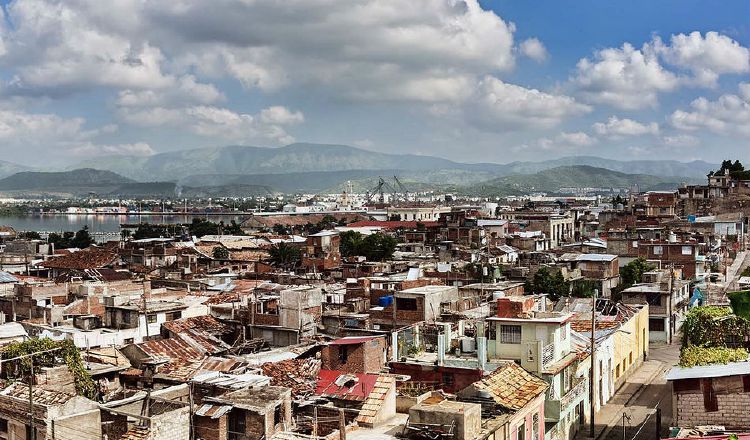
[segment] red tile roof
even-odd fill
[[[116,253],[109,250],[93,246],[86,249],[53,258],[43,262],[39,265],[47,268],[81,270],[100,268],[108,265],[114,262],[117,257]]]
[[[408,229],[415,229],[419,223],[427,227],[436,227],[440,225],[440,223],[435,221],[426,221],[422,222],[412,221],[367,221],[360,221],[348,224],[346,227],[358,228],[359,227],[380,227],[384,229],[397,229],[401,228]]]

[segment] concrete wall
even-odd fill
[[[455,421],[455,440],[473,440],[481,432],[481,405],[479,404],[450,401],[445,400],[437,404],[428,405],[420,404],[413,407],[409,410],[409,419],[410,423],[428,424],[436,424],[449,425]]]

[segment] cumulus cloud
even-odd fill
[[[511,149],[515,152],[530,151],[535,151],[550,152],[554,151],[558,152],[563,151],[570,152],[595,145],[598,141],[597,139],[584,132],[579,131],[577,132],[562,132],[553,137],[542,137],[530,143],[519,144]]]
[[[593,124],[592,128],[598,135],[613,138],[618,138],[630,136],[655,135],[659,134],[659,126],[656,122],[648,123],[642,123],[631,119],[625,118],[621,119],[615,116],[611,116],[606,123],[597,123]]]
[[[522,54],[531,59],[538,62],[543,62],[547,60],[549,56],[546,48],[542,42],[536,38],[530,38],[525,40],[519,45],[519,49]]]
[[[571,117],[581,115],[592,110],[589,106],[579,103],[573,98],[568,96],[551,94],[506,83],[494,77],[485,77],[481,82],[474,95],[467,100],[465,112],[470,123],[478,127],[491,131],[501,131],[516,130],[528,128],[550,128]]]
[[[725,94],[713,102],[703,97],[698,98],[691,102],[689,110],[675,110],[670,117],[670,122],[677,129],[687,131],[707,130],[722,135],[737,135],[750,138],[750,89],[747,83],[741,83],[739,95]]]
[[[582,59],[577,63],[576,72],[571,81],[587,101],[604,104],[623,109],[637,109],[656,106],[658,99],[658,94],[673,90],[678,86],[679,80],[675,74],[667,70],[661,65],[657,56],[653,51],[636,49],[630,43],[626,43],[620,48],[609,48],[598,51],[591,60],[587,58]]]
[[[704,36],[698,31],[687,34],[672,35],[669,45],[663,43],[658,37],[654,39],[652,45],[655,51],[660,54],[667,63],[692,71],[697,84],[710,87],[715,86],[720,74],[738,74],[750,72],[750,51],[731,38],[716,32],[707,32]]]
[[[94,141],[98,136],[115,132],[119,128],[113,124],[108,124],[97,128],[87,129],[85,118],[64,118],[54,114],[32,113],[15,110],[0,110],[0,143],[3,147],[6,154],[11,154],[15,158],[26,155],[36,155],[43,153],[45,158],[64,156],[68,154],[78,155],[83,154],[149,154],[154,153],[147,144],[140,143],[116,145],[99,145]]]
[[[284,144],[294,142],[294,137],[287,133],[286,128],[304,121],[302,113],[293,111],[280,107],[266,108],[256,115],[240,113],[224,108],[212,106],[190,106],[173,108],[157,107],[120,107],[119,116],[125,121],[134,125],[148,127],[169,127],[184,128],[198,135],[213,138],[218,138],[240,142],[271,142],[275,144]]]
[[[657,106],[659,94],[673,91],[681,86],[693,86],[714,87],[721,74],[740,74],[750,72],[750,51],[731,38],[716,32],[707,32],[704,37],[700,32],[672,35],[667,45],[657,35],[639,49],[627,42],[620,48],[608,48],[595,52],[592,58],[583,58],[577,64],[576,72],[570,79],[571,83],[585,99],[591,102],[609,105],[621,109],[632,110]],[[678,68],[673,71],[669,67]]]

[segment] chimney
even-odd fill
[[[484,370],[486,366],[487,358],[487,338],[483,336],[477,338],[477,352],[478,362],[480,369]]]

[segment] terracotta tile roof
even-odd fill
[[[40,266],[48,268],[80,270],[100,268],[112,264],[118,255],[110,250],[92,246],[86,249],[70,253],[66,255],[62,255],[40,263]]]
[[[373,389],[368,396],[361,408],[358,416],[355,421],[365,426],[372,426],[378,413],[381,411],[387,395],[390,390],[395,386],[395,378],[391,376],[384,376],[382,375],[377,378]]]
[[[315,390],[319,372],[320,373],[321,361],[316,359],[290,359],[282,361],[265,363],[260,366],[263,374],[271,378],[272,385],[290,388],[294,397],[299,396],[306,396],[312,394]]]
[[[44,389],[38,387],[34,387],[32,392],[33,396],[33,400],[35,404],[50,406],[63,404],[67,402],[75,396],[71,394],[61,392],[57,392]],[[29,395],[29,390],[27,385],[15,381],[0,391],[0,395],[13,397],[21,400],[28,401]]]
[[[98,297],[90,297],[87,299],[85,298],[76,300],[67,305],[63,310],[63,315],[89,315],[104,316],[105,311],[105,307],[100,301]]]
[[[118,439],[120,440],[145,440],[150,437],[151,431],[147,427],[134,426],[127,431],[123,436]]]
[[[252,262],[268,260],[270,256],[269,252],[261,250],[231,250],[229,253],[229,260],[236,261]]]
[[[519,410],[540,394],[545,392],[549,386],[544,380],[535,376],[513,362],[508,362],[487,376],[473,384],[476,389],[488,392],[496,403],[511,410]]]
[[[585,319],[581,320],[573,320],[570,322],[572,330],[579,332],[591,332],[592,324],[590,319]],[[620,327],[621,323],[617,321],[609,320],[601,320],[597,319],[596,326],[596,331],[603,330],[612,329]]]

